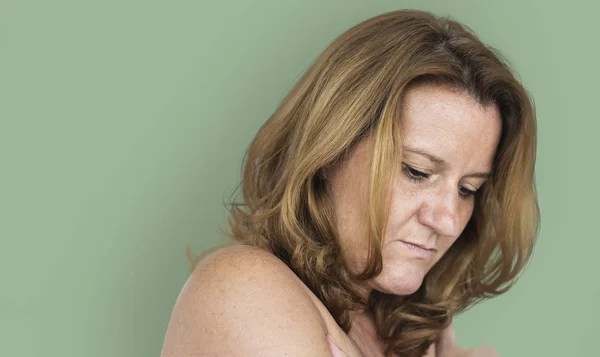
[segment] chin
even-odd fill
[[[377,290],[383,293],[402,296],[410,295],[416,292],[422,284],[426,272],[413,266],[404,266],[400,267],[385,267],[379,275],[373,279],[371,284],[375,290]]]

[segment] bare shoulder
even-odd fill
[[[234,245],[212,253],[199,262],[180,293],[169,323],[161,357],[182,356],[299,356],[329,356],[326,337],[327,329],[319,311],[294,273],[282,262],[271,254],[258,248]]]

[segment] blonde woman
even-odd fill
[[[486,45],[460,23],[419,11],[395,11],[371,18],[346,31],[321,54],[258,132],[247,153],[242,180],[243,203],[232,204],[229,234],[234,243],[201,257],[176,302],[166,336],[162,356],[221,356],[268,357],[383,356],[418,357],[496,356],[492,348],[465,350],[456,345],[451,323],[454,316],[481,301],[506,293],[528,261],[538,232],[539,213],[534,183],[536,123],[532,100],[498,53]]]

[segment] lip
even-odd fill
[[[401,242],[415,246],[425,250],[434,251],[438,251],[433,247],[429,247],[422,244],[412,242],[401,240]]]
[[[416,243],[400,240],[401,243],[406,247],[413,253],[418,256],[423,257],[425,258],[430,257],[437,251],[436,249],[432,247],[428,247],[424,245]]]

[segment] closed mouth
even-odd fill
[[[414,243],[415,242],[401,241],[403,242],[410,245],[414,246],[421,249],[434,252],[438,250],[433,247],[429,247],[422,244]]]

